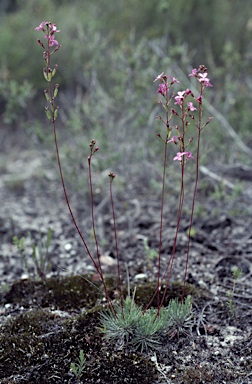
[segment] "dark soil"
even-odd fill
[[[242,192],[236,195],[226,187],[222,194],[216,195],[216,182],[205,176],[201,176],[196,213],[194,219],[186,290],[192,295],[195,314],[195,324],[191,335],[164,340],[158,350],[145,353],[130,350],[127,346],[119,350],[114,346],[103,340],[99,328],[99,313],[106,305],[99,278],[80,241],[69,216],[58,179],[48,159],[50,155],[45,151],[34,149],[25,149],[25,139],[7,135],[2,131],[2,149],[0,168],[0,192],[1,198],[0,221],[1,254],[0,263],[1,273],[0,316],[0,383],[92,383],[111,384],[119,383],[234,384],[252,383],[252,266],[252,229],[251,188],[248,182],[232,178],[232,183],[242,185]],[[157,249],[159,241],[160,192],[147,186],[136,177],[131,179],[131,183],[115,192],[115,201],[120,254],[124,283],[128,269],[132,289],[136,286],[136,301],[142,305],[147,304],[156,287],[157,259],[144,248],[144,238],[151,249]],[[113,226],[109,196],[97,193],[95,197],[97,232],[101,246],[102,261],[110,296],[113,301],[118,297]],[[166,303],[173,297],[181,297],[181,285],[184,275],[189,217],[186,208],[178,238],[172,277],[166,297]],[[46,273],[46,279],[42,280],[37,276],[32,259],[32,250],[28,237],[29,230],[34,241],[39,243],[39,236],[45,239],[49,226],[53,232],[49,255],[50,264]],[[165,267],[173,246],[173,236],[176,225],[174,195],[165,209],[164,228],[162,251],[162,270]],[[88,199],[72,193],[71,200],[74,212],[88,241],[92,244],[91,227]],[[70,362],[76,362],[81,348],[85,353],[86,365],[79,382],[70,370]],[[21,257],[13,243],[13,236],[28,238],[25,257]],[[232,270],[236,266],[244,273],[236,283],[232,300],[233,308],[229,308],[228,304],[233,287]]]

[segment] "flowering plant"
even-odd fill
[[[95,140],[91,140],[89,145],[90,151],[88,158],[89,185],[91,198],[91,212],[92,226],[96,248],[96,257],[92,254],[83,235],[80,230],[69,202],[62,171],[57,139],[56,122],[59,108],[55,103],[58,93],[58,84],[52,86],[52,80],[58,68],[56,64],[51,70],[51,56],[61,47],[54,35],[59,32],[55,24],[43,21],[35,30],[44,32],[47,44],[38,39],[39,44],[44,50],[43,58],[45,62],[43,73],[45,79],[49,85],[45,92],[45,96],[48,103],[45,112],[53,127],[57,159],[65,198],[73,223],[92,262],[101,280],[108,305],[109,313],[102,316],[101,320],[103,333],[107,334],[107,338],[114,339],[120,343],[129,342],[142,350],[150,347],[155,347],[159,342],[158,338],[167,328],[172,327],[172,333],[183,333],[185,328],[191,328],[193,321],[193,316],[191,310],[191,297],[187,297],[184,301],[186,280],[189,262],[191,230],[198,182],[201,132],[206,125],[211,122],[211,116],[203,123],[203,93],[206,87],[213,87],[208,77],[207,67],[200,65],[198,69],[194,68],[188,77],[195,77],[199,85],[199,95],[194,95],[190,88],[176,93],[170,91],[175,84],[181,84],[174,76],[166,76],[163,72],[155,78],[154,82],[159,82],[157,93],[163,98],[158,102],[164,109],[164,118],[160,115],[156,118],[164,124],[164,133],[158,132],[157,137],[161,139],[164,149],[159,239],[157,287],[150,302],[145,309],[138,307],[130,296],[124,299],[121,293],[119,306],[112,303],[107,288],[101,264],[98,240],[96,236],[91,164],[93,157],[98,150]],[[186,163],[190,160],[195,160],[195,178],[191,209],[185,264],[184,280],[181,301],[173,300],[166,310],[163,306],[171,275],[182,214],[185,194],[184,176]],[[165,194],[165,186],[168,146],[173,144],[178,148],[173,160],[180,162],[181,180],[176,229],[171,254],[166,263],[165,271],[161,273],[161,255],[163,239],[163,221]],[[112,187],[112,183],[115,177],[114,173],[110,172],[110,194],[112,210],[114,235],[116,246],[117,269],[118,279],[118,291],[121,292],[121,277],[116,226]],[[191,134],[191,125],[196,126],[196,154],[191,153],[188,148],[195,138]],[[150,306],[157,296],[158,307],[155,313]],[[164,289],[161,296],[161,285]],[[190,135],[188,140],[188,130]],[[172,125],[175,118],[176,122]]]
[[[164,144],[163,175],[161,202],[160,227],[159,247],[158,268],[158,281],[156,293],[159,297],[160,288],[163,280],[166,279],[166,287],[162,298],[159,305],[159,309],[161,308],[170,279],[174,260],[178,233],[180,226],[184,201],[185,191],[184,174],[185,176],[185,165],[188,160],[196,160],[195,169],[195,178],[191,209],[185,265],[184,279],[182,295],[182,299],[184,298],[187,273],[188,269],[192,224],[198,183],[201,133],[203,129],[213,119],[210,116],[203,124],[203,92],[206,87],[213,87],[208,77],[207,69],[204,65],[200,65],[198,69],[193,69],[188,77],[195,77],[199,83],[199,95],[196,97],[190,89],[179,91],[176,94],[170,90],[175,83],[181,84],[178,80],[172,76],[167,76],[163,72],[154,79],[154,82],[159,82],[157,93],[161,94],[162,100],[159,102],[165,111],[165,117],[157,116],[157,120],[161,121],[165,128],[165,134],[157,133],[157,135]],[[172,251],[165,270],[161,277],[161,257],[162,243],[163,221],[164,199],[166,171],[168,145],[171,143],[175,144],[179,150],[173,158],[174,161],[180,161],[181,171],[181,181],[176,230],[174,238]],[[192,124],[196,127],[197,139],[197,147],[195,156],[187,149],[194,140],[191,129],[189,139],[187,137],[187,132]],[[176,118],[176,123],[172,125],[174,118]],[[171,137],[174,131],[176,133]]]

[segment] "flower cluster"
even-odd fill
[[[46,47],[45,47],[42,41],[38,39],[38,43],[44,50],[43,57],[45,62],[45,66],[43,69],[43,76],[50,86],[44,91],[45,97],[49,105],[45,109],[46,114],[49,120],[53,122],[57,119],[59,107],[55,105],[55,100],[58,94],[58,89],[59,85],[57,83],[53,88],[52,83],[52,79],[55,75],[59,66],[55,65],[54,66],[53,70],[50,66],[50,59],[53,53],[57,51],[61,46],[55,38],[55,34],[61,31],[57,29],[56,25],[49,22],[42,21],[39,26],[34,29],[43,32],[47,34],[43,37],[49,41]],[[54,46],[57,46],[52,50],[50,48]]]
[[[43,21],[39,26],[35,28],[35,30],[40,31],[40,30],[47,34],[44,36],[48,41],[49,46],[51,47],[55,45],[58,49],[61,46],[55,38],[55,33],[57,33],[61,31],[57,29],[56,24],[51,24],[53,23]],[[42,44],[41,40],[38,40],[39,44],[43,47],[44,47],[43,42]]]
[[[155,78],[153,82],[160,81],[159,87],[157,92],[161,94],[162,96],[166,97],[169,91],[169,87],[175,83],[179,83],[179,82],[175,77],[169,76],[170,80],[171,79],[169,83],[168,82],[168,78],[165,74],[164,76],[164,72],[163,72]]]
[[[206,68],[204,66],[200,66],[199,69],[194,68],[192,71],[192,73],[187,76],[191,77],[195,77],[198,78],[199,82],[204,84],[204,86],[208,87],[212,87],[212,83],[211,85],[209,78],[207,78],[208,74],[206,71]],[[201,73],[199,72],[203,70],[203,73]]]
[[[178,136],[173,136],[170,140],[166,139],[162,141],[168,143],[172,142],[180,148],[180,150],[173,159],[182,162],[184,157],[187,161],[189,159],[194,159],[192,153],[185,150],[188,145],[192,142],[193,138],[190,138],[188,144],[185,146],[185,137],[186,127],[190,124],[188,118],[194,121],[195,117],[191,112],[199,111],[201,114],[203,97],[202,94],[205,87],[213,87],[208,77],[207,68],[202,65],[197,69],[193,69],[189,76],[190,77],[194,77],[200,82],[200,93],[198,97],[195,97],[191,90],[187,89],[182,91],[178,91],[176,95],[173,93],[170,97],[169,95],[170,87],[175,83],[180,83],[175,77],[167,76],[163,72],[155,78],[154,82],[159,81],[158,89],[157,91],[161,96],[165,98],[165,103],[161,102],[167,113],[167,121],[164,121],[160,116],[156,117],[165,124],[167,128],[167,136],[169,139],[172,128],[170,127],[169,106],[172,99],[174,99],[174,105],[180,106],[181,113],[179,114],[174,108],[170,108],[171,115],[179,117],[184,125],[182,128],[182,134]],[[185,99],[189,96],[198,104],[198,108],[194,105],[193,101],[188,101],[185,107]],[[157,134],[158,137],[162,138],[160,134]],[[176,126],[176,130],[178,131],[178,126]],[[205,125],[209,123],[209,120]]]

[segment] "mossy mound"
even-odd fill
[[[92,276],[73,276],[65,278],[52,278],[43,282],[27,280],[16,282],[7,293],[2,295],[1,302],[11,308],[7,321],[2,326],[2,331],[0,337],[0,382],[7,383],[73,383],[77,382],[75,376],[70,371],[70,363],[76,361],[79,355],[79,351],[83,349],[86,360],[86,366],[81,378],[80,383],[146,383],[153,383],[157,375],[155,367],[149,358],[130,352],[114,351],[113,347],[104,342],[99,331],[100,312],[103,307],[101,303],[104,296],[99,283],[92,281]],[[112,292],[115,288],[115,279],[110,277],[107,281],[112,297]]]
[[[10,320],[3,328],[3,333],[0,339],[0,348],[2,352],[0,359],[0,380],[8,377],[18,383],[75,383],[75,377],[70,371],[70,364],[78,358],[80,348],[84,351],[87,363],[81,378],[81,383],[114,383],[118,382],[135,383],[152,383],[156,375],[155,368],[148,358],[139,355],[120,352],[116,353],[105,346],[97,328],[99,317],[98,311],[70,317],[66,319],[59,314],[40,309],[28,311]]]
[[[72,276],[65,278],[51,278],[44,281],[21,280],[13,284],[10,290],[6,293],[2,299],[4,303],[11,303],[21,305],[26,308],[28,308],[32,305],[43,307],[54,306],[58,309],[63,310],[86,308],[90,308],[95,305],[97,301],[103,297],[103,293],[101,288],[101,284],[93,281],[93,277],[89,275],[81,276]],[[110,285],[113,286],[113,281],[110,280]]]

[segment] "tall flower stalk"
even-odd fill
[[[174,83],[180,83],[177,79],[171,76],[166,76],[163,71],[153,82],[159,81],[157,92],[161,95],[162,100],[158,103],[165,109],[165,119],[161,116],[157,116],[157,120],[161,121],[165,127],[165,134],[164,138],[160,132],[156,134],[164,142],[164,155],[162,179],[161,207],[160,212],[159,248],[158,257],[158,264],[157,289],[147,307],[148,308],[152,302],[155,296],[157,296],[158,306],[158,315],[163,304],[172,272],[178,236],[182,214],[185,194],[185,168],[187,160],[194,160],[195,158],[191,152],[187,150],[188,146],[193,142],[193,136],[188,139],[187,130],[190,124],[196,125],[197,131],[197,146],[196,155],[195,178],[191,209],[188,236],[182,294],[182,303],[184,298],[186,281],[189,263],[191,233],[196,196],[198,183],[200,151],[200,141],[202,129],[213,119],[209,118],[203,126],[202,123],[203,107],[202,105],[204,88],[212,86],[208,77],[207,69],[202,65],[197,69],[193,69],[189,77],[193,76],[199,81],[200,87],[199,97],[195,97],[190,88],[183,91],[178,91],[176,95],[170,90]],[[163,221],[165,187],[167,152],[169,143],[175,144],[179,150],[173,158],[174,161],[179,161],[181,168],[181,176],[180,189],[176,227],[171,254],[167,262],[165,270],[161,277],[161,259],[162,243]],[[160,290],[163,281],[165,281],[165,289],[160,300]],[[176,118],[180,121],[179,125],[172,125],[172,119]],[[195,117],[196,110],[199,117]],[[192,101],[188,102],[188,96]],[[197,102],[197,108],[193,105]],[[173,136],[171,132],[176,132]],[[174,107],[170,105],[173,103]]]
[[[35,30],[45,32],[44,38],[48,41],[44,44],[39,38],[38,41],[39,45],[44,49],[43,57],[45,62],[45,66],[43,69],[43,74],[45,79],[48,83],[48,88],[44,91],[46,99],[49,105],[45,108],[45,112],[52,125],[53,129],[55,146],[58,165],[61,181],[66,203],[74,225],[81,240],[101,280],[106,298],[107,301],[113,313],[115,313],[112,302],[111,302],[104,277],[101,267],[97,240],[95,235],[97,255],[98,260],[96,262],[77,223],[72,209],[70,203],[66,189],[62,170],[57,138],[56,121],[58,115],[59,107],[55,105],[55,100],[58,94],[58,89],[59,85],[57,83],[53,88],[52,79],[55,75],[58,68],[56,64],[52,70],[51,67],[51,56],[60,49],[60,45],[55,38],[55,34],[61,31],[57,29],[56,24],[43,21]],[[92,189],[91,158],[97,150],[97,147],[94,147],[95,143],[92,139],[90,143],[90,154],[88,158],[91,198],[93,198]],[[93,229],[95,228],[93,212],[93,207],[92,209],[92,219]]]

